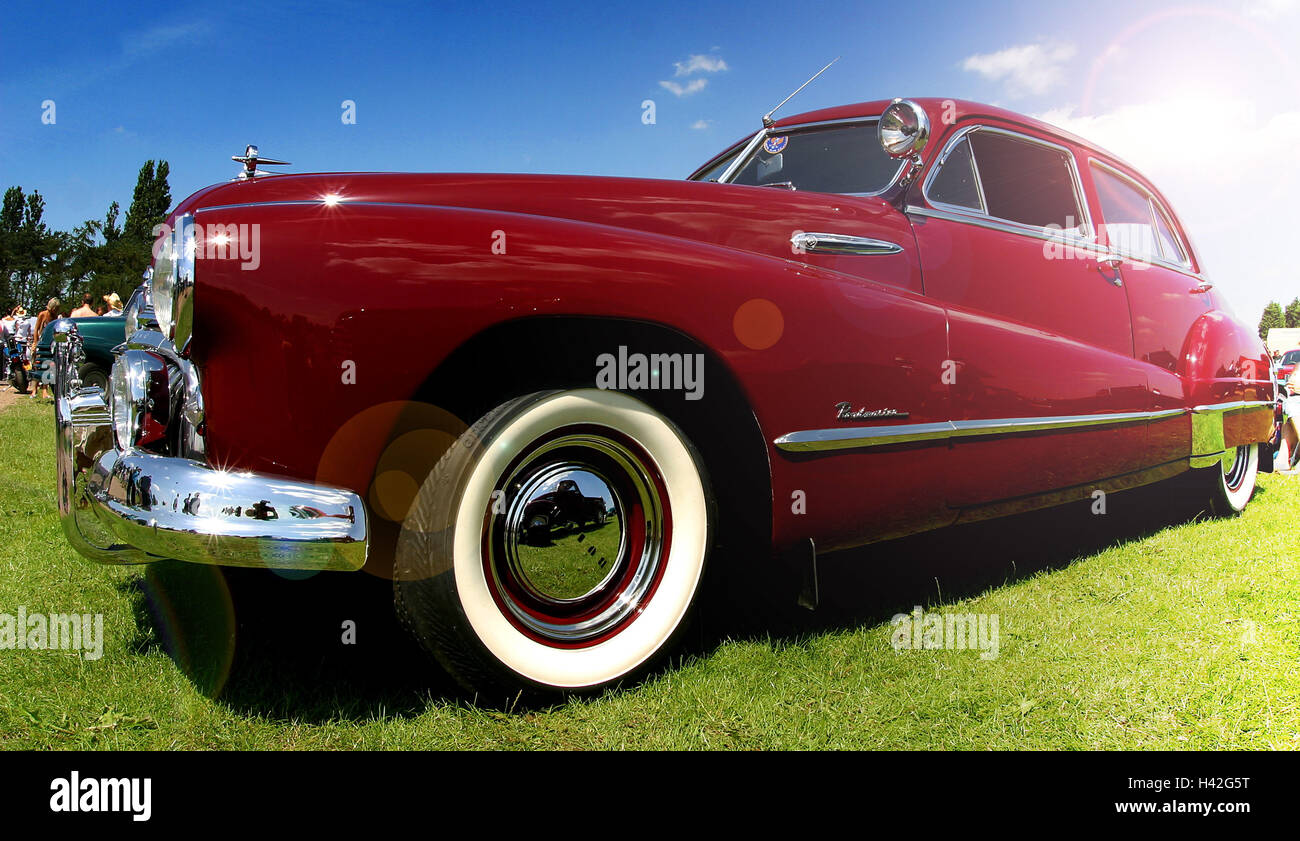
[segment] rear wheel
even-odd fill
[[[396,552],[395,591],[399,612],[418,640],[465,685],[477,691],[536,689],[557,692],[598,689],[643,669],[672,647],[692,610],[714,535],[715,518],[702,459],[678,428],[648,405],[620,392],[583,389],[533,394],[504,403],[480,419],[450,448],[423,484],[402,529]],[[597,529],[551,529],[548,539],[538,540],[537,523],[526,513],[530,504],[572,479],[584,495],[602,498],[611,514]]]
[[[1246,444],[1229,451],[1220,465],[1206,470],[1206,480],[1210,486],[1210,506],[1217,516],[1232,516],[1242,512],[1253,495],[1258,473],[1259,446],[1255,444]]]
[[[23,394],[27,393],[28,383],[28,379],[26,371],[20,365],[14,372],[12,379],[12,383],[15,390],[19,393]]]

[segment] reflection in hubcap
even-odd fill
[[[547,602],[559,602],[587,597],[605,584],[616,569],[623,543],[622,506],[612,485],[595,470],[573,462],[551,465],[533,475],[511,500],[506,516],[506,542],[507,558],[519,580],[535,596]]]
[[[536,444],[521,457],[499,484],[485,522],[484,563],[495,596],[515,624],[546,643],[568,645],[593,645],[639,615],[652,593],[663,569],[671,527],[666,497],[654,462],[635,442],[584,428]]]

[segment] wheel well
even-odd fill
[[[585,317],[538,317],[502,323],[477,334],[446,358],[422,385],[415,398],[451,412],[467,425],[509,398],[534,391],[595,386],[601,354],[618,355],[621,346],[629,354],[703,354],[704,366],[700,399],[688,399],[685,390],[627,390],[629,394],[648,403],[679,425],[705,459],[714,494],[727,520],[732,543],[746,542],[746,553],[756,549],[755,538],[765,547],[770,543],[772,510],[771,479],[766,443],[757,420],[738,381],[720,357],[695,339],[664,325],[624,319]]]

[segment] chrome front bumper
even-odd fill
[[[59,514],[68,540],[83,555],[101,563],[141,563],[168,558],[204,564],[301,570],[358,570],[365,564],[368,544],[367,520],[363,501],[353,492],[270,476],[215,469],[200,461],[116,447],[108,397],[97,388],[82,388],[75,374],[80,341],[71,322],[55,324],[54,383]]]

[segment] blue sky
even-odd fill
[[[785,114],[864,99],[930,95],[987,101],[1058,122],[1134,161],[1169,194],[1220,285],[1251,322],[1267,299],[1300,296],[1300,278],[1276,249],[1292,238],[1288,215],[1300,182],[1300,76],[1291,54],[1300,43],[1300,11],[1295,0],[1220,0],[1212,5],[1105,0],[1088,3],[728,3],[580,4],[485,2],[458,4],[317,2],[240,5],[9,3],[0,25],[0,187],[17,184],[47,197],[47,222],[62,229],[102,214],[113,199],[127,205],[138,167],[149,157],[169,160],[174,200],[235,173],[229,158],[251,141],[266,155],[293,161],[292,171],[373,170],[561,172],[679,178],[731,141],[755,128],[761,114],[837,54],[843,60],[786,107]],[[1213,121],[1229,113],[1236,133],[1253,138],[1250,150],[1227,150]],[[356,125],[341,122],[343,100],[356,102]],[[642,124],[642,101],[654,99],[656,122]],[[42,123],[44,101],[54,101],[55,123]]]

